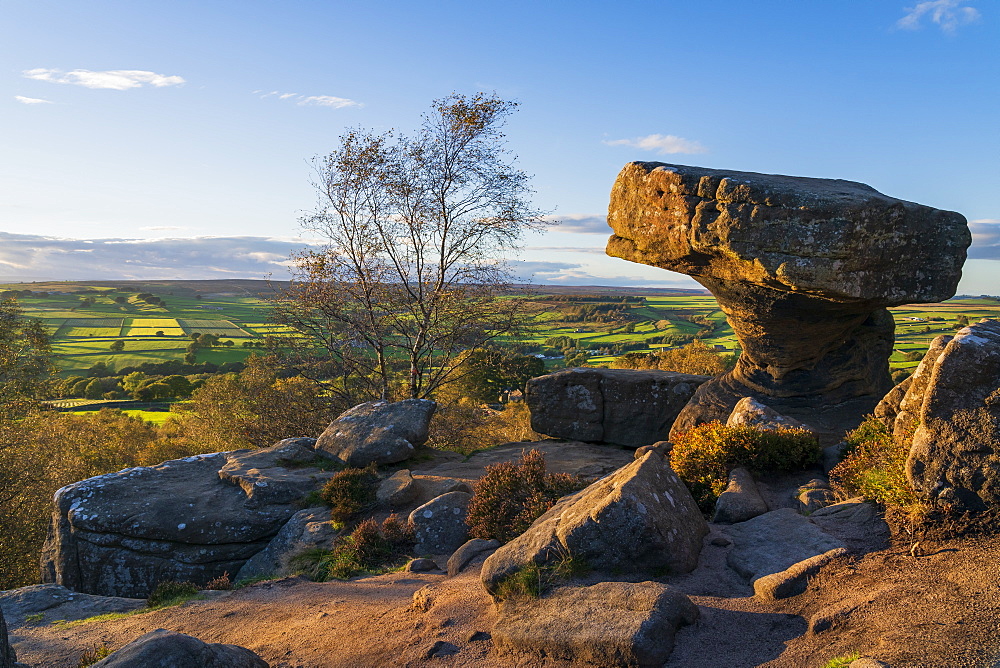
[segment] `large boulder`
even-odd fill
[[[702,385],[673,425],[674,434],[706,421],[725,420],[740,397],[751,396],[782,414],[806,422],[831,439],[856,426],[891,387],[887,362],[892,350],[894,325],[886,307],[908,303],[942,301],[954,295],[971,238],[964,216],[889,197],[864,184],[841,180],[792,177],[635,161],[623,167],[612,189],[608,221],[614,232],[607,245],[608,255],[690,275],[715,294],[744,350],[733,370]]]
[[[253,556],[240,568],[233,581],[237,582],[259,578],[282,577],[292,573],[292,559],[297,555],[314,548],[331,549],[339,532],[334,527],[328,508],[315,507],[300,511],[291,517],[264,549]]]
[[[910,442],[920,417],[920,413],[928,387],[931,382],[933,372],[941,355],[955,336],[949,335],[940,335],[933,340],[924,356],[911,376],[898,386],[900,392],[892,391],[879,403],[887,417],[891,409],[882,404],[889,404],[899,395],[899,402],[892,423],[888,425],[895,441],[901,444]]]
[[[374,401],[361,404],[346,411],[330,424],[317,441],[316,449],[350,466],[363,467],[373,462],[379,465],[397,463],[407,459],[427,440],[430,421],[436,407],[435,402],[429,400],[410,399],[398,402]]]
[[[759,578],[781,572],[798,563],[836,549],[846,549],[845,543],[824,531],[809,519],[790,509],[782,508],[725,528],[725,533],[733,540],[733,546],[727,554],[727,563],[751,584]]]
[[[414,553],[418,555],[429,555],[450,554],[463,545],[468,539],[469,528],[466,522],[468,507],[473,495],[462,491],[449,492],[431,500],[412,511],[409,517],[409,523],[413,526],[415,543]]]
[[[6,624],[2,610],[0,610],[0,668],[14,668],[16,661],[16,655],[8,640],[8,634]]]
[[[29,618],[38,618],[38,623],[47,624],[57,620],[77,620],[110,613],[123,613],[146,607],[147,603],[145,599],[101,596],[76,592],[57,584],[41,584],[0,592],[0,609],[7,618],[21,622]]]
[[[677,573],[689,572],[696,566],[703,539],[709,529],[690,493],[662,455],[649,451],[645,456],[577,493],[565,497],[533,523],[525,533],[505,545],[487,559],[482,570],[482,579],[488,591],[495,593],[501,582],[533,563],[541,565],[569,556],[579,559],[598,571],[622,573],[662,570]]]
[[[105,658],[93,664],[93,668],[205,668],[268,668],[269,664],[249,649],[234,645],[218,643],[207,643],[188,635],[164,629],[157,629],[141,636]]]
[[[809,425],[781,414],[751,397],[744,397],[736,403],[726,422],[726,426],[739,426],[743,425],[765,430],[774,430],[792,428],[814,431]]]
[[[41,557],[42,582],[57,583],[77,591],[112,596],[146,597],[159,582],[167,580],[191,581],[201,585],[226,573],[234,576],[248,559],[262,550],[298,510],[298,500],[324,483],[332,474],[302,464],[317,455],[298,439],[289,439],[267,449],[201,455],[99,476],[63,487],[55,493],[53,519]]]
[[[660,668],[672,652],[676,632],[679,627],[694,623],[699,617],[698,609],[687,596],[659,582],[603,582],[585,587],[562,587],[540,600],[503,602],[493,631],[493,640],[501,651],[517,651],[574,662],[614,668],[625,666]]]
[[[574,368],[531,379],[527,383],[525,399],[531,412],[531,426],[534,431],[554,437],[587,442],[603,442],[632,447],[648,445],[667,438],[673,421],[701,385],[711,377],[655,370],[633,370],[590,368]]]
[[[916,427],[906,465],[908,479],[916,491],[927,500],[952,506],[957,509],[975,511],[1000,507],[1000,320],[983,320],[976,324],[959,330],[932,362],[925,389],[919,397],[917,375],[903,404],[906,411],[919,400],[919,409],[916,413]],[[902,410],[896,421],[897,427],[906,414]],[[895,434],[898,438],[902,433],[898,428]]]

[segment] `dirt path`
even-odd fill
[[[904,546],[869,554],[853,562],[833,565],[813,581],[805,595],[765,605],[748,596],[748,588],[736,581],[718,581],[715,593],[732,592],[735,596],[702,595],[691,597],[701,607],[701,621],[680,631],[669,668],[819,667],[832,657],[856,652],[881,659],[896,668],[984,668],[995,666],[1000,650],[1000,538],[924,544],[925,555],[914,559]],[[227,642],[251,648],[276,668],[411,666],[564,667],[569,663],[522,656],[497,656],[487,635],[495,620],[494,608],[478,581],[477,565],[451,579],[442,574],[395,573],[347,582],[313,583],[298,577],[264,583],[172,609],[68,628],[49,623],[60,612],[53,608],[44,622],[25,624],[23,620],[8,620],[19,659],[35,666],[74,668],[83,652],[105,643],[115,649],[157,627],[181,631],[210,642]],[[694,578],[675,582],[681,589],[705,589],[708,570]],[[414,593],[426,587],[426,610],[413,605]]]

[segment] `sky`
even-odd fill
[[[152,278],[285,278],[288,255],[311,241],[297,222],[315,204],[311,160],[336,148],[340,134],[355,127],[412,132],[433,100],[455,93],[494,92],[521,105],[506,127],[509,147],[533,179],[534,203],[559,222],[543,234],[531,234],[514,266],[521,276],[542,284],[698,287],[689,277],[604,256],[608,194],[617,172],[631,160],[654,160],[714,168],[855,180],[902,199],[959,212],[968,218],[975,237],[959,293],[1000,293],[1000,0],[798,0],[520,1],[197,1],[2,0],[0,9],[0,277],[6,280]]]

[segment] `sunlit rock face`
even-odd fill
[[[886,306],[945,300],[954,295],[972,236],[962,215],[888,197],[864,184],[849,181],[771,175],[637,161],[625,166],[612,188],[608,220],[614,232],[607,245],[608,255],[689,275],[714,293],[741,343],[743,353],[734,370],[702,385],[674,423],[672,434],[713,419],[725,420],[739,399],[749,395],[787,416],[797,418],[832,436],[856,425],[891,388],[887,363],[893,347],[893,321]]]

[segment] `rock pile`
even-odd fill
[[[888,197],[866,185],[849,181],[781,176],[635,161],[621,170],[612,190],[608,221],[614,231],[606,249],[609,255],[690,275],[715,294],[744,350],[734,370],[702,385],[674,424],[673,433],[712,419],[725,420],[740,397],[751,396],[787,416],[807,422],[822,433],[840,435],[872,410],[890,388],[887,361],[893,345],[893,322],[885,307],[907,303],[943,301],[954,294],[971,236],[963,216]]]

